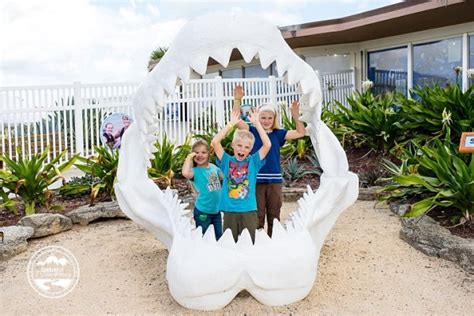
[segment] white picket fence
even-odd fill
[[[65,160],[75,153],[80,153],[84,156],[90,156],[95,153],[94,146],[101,145],[102,123],[110,114],[118,112],[128,114],[133,118],[134,114],[131,106],[132,96],[138,85],[133,83],[95,84],[86,84],[76,83],[71,85],[12,87],[0,87],[0,154],[5,154],[16,160],[16,147],[20,148],[23,157],[30,157],[34,154],[43,152],[47,145],[50,149],[50,159],[66,149]],[[266,78],[236,79],[197,79],[177,88],[176,93],[167,97],[165,109],[158,116],[159,129],[177,144],[182,144],[189,134],[203,133],[213,126],[222,126],[229,118],[233,102],[233,91],[236,85],[243,85],[245,92],[243,104],[257,105],[266,102],[273,104],[284,102],[288,105],[299,97],[295,85],[291,86],[284,83],[282,79],[272,77]],[[321,75],[324,103],[336,100],[345,104],[347,95],[352,94],[354,87],[353,69],[345,72]]]

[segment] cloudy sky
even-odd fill
[[[74,82],[93,83],[139,81],[147,74],[146,66],[151,52],[161,46],[168,46],[178,31],[189,19],[215,10],[228,11],[243,9],[254,11],[278,26],[283,26],[343,17],[398,2],[394,0],[251,0],[229,1],[223,0],[55,0],[0,0],[0,86],[14,86],[60,84],[70,84]]]

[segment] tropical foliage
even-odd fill
[[[93,205],[99,194],[103,193],[109,197],[114,197],[114,183],[115,183],[119,157],[119,151],[110,151],[108,148],[100,146],[95,146],[96,155],[88,158],[82,157],[77,158],[80,163],[74,165],[80,170],[84,172],[91,180],[89,183],[79,183],[81,182],[66,183],[60,190],[60,194],[64,196],[69,197],[86,193],[90,194],[90,205]]]
[[[0,188],[2,201],[1,206],[12,208],[16,202],[9,199],[8,195],[13,194],[21,199],[25,206],[25,211],[27,215],[34,214],[38,206],[44,206],[49,209],[53,191],[49,187],[57,181],[63,179],[62,173],[71,167],[79,156],[75,155],[65,162],[59,165],[59,162],[67,152],[67,150],[63,151],[48,163],[45,163],[49,153],[48,147],[41,153],[35,154],[30,157],[23,157],[21,150],[17,148],[16,155],[17,159],[13,160],[4,154],[0,156],[0,160],[4,162],[6,169],[0,171]]]

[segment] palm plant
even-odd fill
[[[49,163],[45,163],[49,153],[49,147],[46,147],[42,154],[33,154],[31,158],[23,157],[20,148],[17,148],[16,157],[16,161],[4,154],[0,156],[0,160],[5,163],[6,170],[0,172],[0,181],[2,189],[7,191],[1,194],[4,207],[12,207],[14,202],[8,199],[8,193],[14,194],[22,199],[25,205],[25,211],[27,215],[34,214],[37,207],[43,205],[49,209],[53,190],[49,189],[50,185],[59,180],[64,179],[61,173],[70,168],[78,158],[78,155],[74,155],[67,161],[58,165],[59,162],[68,151],[65,150],[55,157]]]
[[[78,157],[80,164],[76,164],[76,167],[85,173],[92,180],[88,183],[73,182],[67,183],[60,188],[60,194],[64,196],[69,196],[80,195],[86,193],[90,193],[90,205],[93,205],[97,197],[100,193],[104,193],[111,198],[114,197],[114,187],[118,165],[119,157],[119,151],[110,151],[108,148],[100,146],[95,146],[95,150],[98,156],[93,156],[89,158],[82,157]]]

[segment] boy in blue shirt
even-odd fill
[[[242,130],[236,130],[232,143],[234,154],[235,155],[231,156],[225,152],[221,144],[222,140],[225,136],[234,126],[240,122],[240,110],[232,112],[231,121],[212,139],[212,145],[218,159],[217,164],[224,174],[221,197],[218,208],[224,212],[224,222],[223,229],[231,228],[235,242],[244,229],[248,229],[253,243],[255,240],[255,233],[258,223],[256,196],[256,181],[258,172],[265,162],[265,158],[271,147],[271,143],[259,120],[259,113],[257,109],[250,113],[249,120],[256,128],[262,141],[262,145],[259,151],[249,156],[255,140],[254,135],[248,131]]]

